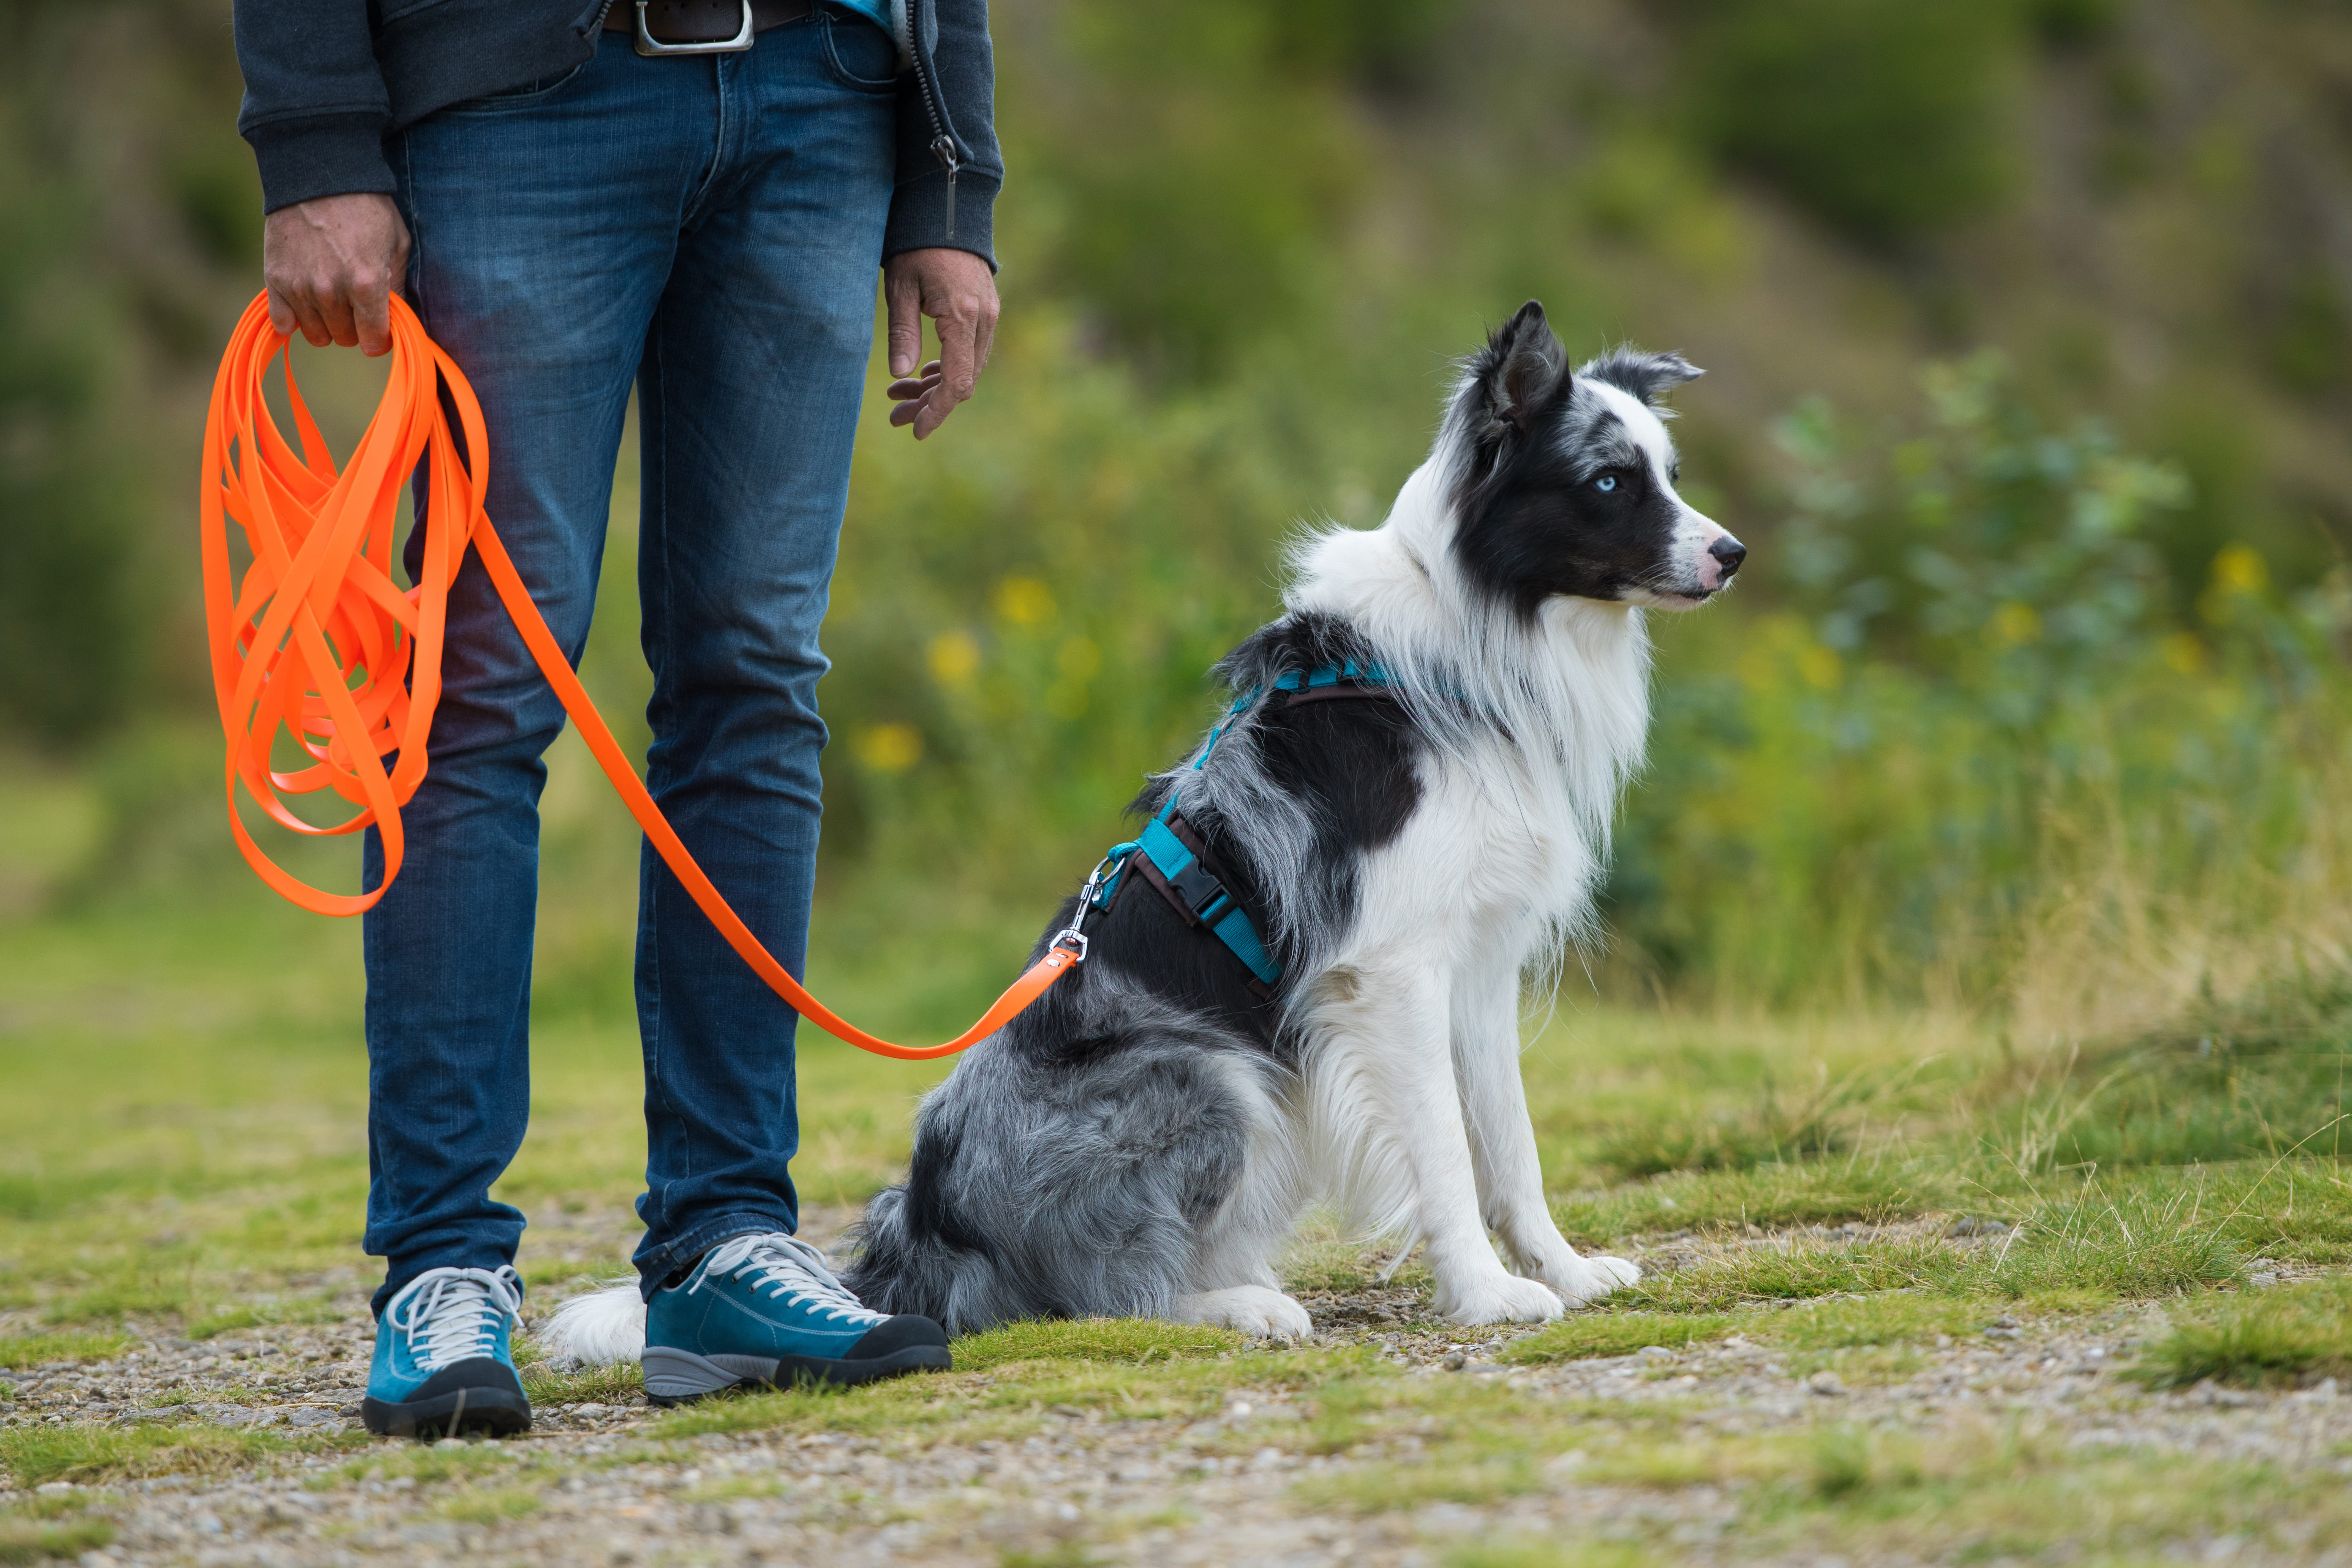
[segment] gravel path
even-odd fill
[[[1237,1388],[1205,1419],[1120,1419],[1060,1406],[1037,1436],[930,1445],[835,1433],[711,1435],[652,1447],[642,1399],[542,1407],[537,1431],[509,1447],[567,1470],[519,1518],[499,1518],[496,1495],[454,1510],[446,1493],[403,1474],[414,1446],[280,1462],[273,1470],[211,1479],[173,1477],[102,1487],[116,1541],[79,1558],[85,1568],[126,1564],[495,1563],[936,1564],[1440,1564],[1469,1540],[1511,1534],[1555,1542],[1662,1533],[1683,1561],[1727,1560],[1736,1500],[1712,1485],[1655,1489],[1579,1480],[1596,1456],[1573,1447],[1545,1459],[1535,1489],[1518,1496],[1364,1515],[1302,1504],[1294,1489],[1372,1465],[1411,1462],[1419,1439],[1406,1433],[1327,1456],[1285,1441],[1306,1414],[1290,1394]],[[1654,1406],[1691,1438],[1758,1437],[1816,1428],[1826,1415],[1934,1444],[1997,1426],[2063,1452],[2114,1449],[2267,1461],[2291,1472],[2352,1475],[2352,1402],[2332,1382],[2292,1393],[2252,1394],[2208,1386],[2156,1395],[2112,1375],[2151,1326],[2147,1308],[2008,1327],[1930,1347],[1900,1381],[1854,1387],[1745,1340],[1536,1369],[1497,1364],[1505,1335],[1468,1336],[1426,1319],[1420,1291],[1388,1289],[1306,1295],[1323,1343],[1372,1342],[1411,1379],[1494,1379],[1535,1401]],[[201,1342],[144,1338],[113,1361],[3,1373],[16,1387],[0,1417],[7,1426],[183,1420],[289,1431],[353,1428],[371,1343],[357,1318],[349,1323],[246,1331]],[[574,1218],[534,1230],[542,1249],[612,1258],[612,1219]],[[0,1489],[0,1506],[69,1503],[75,1489],[54,1482],[33,1499]],[[811,1234],[825,1239],[847,1215],[812,1215]],[[2230,1542],[2182,1550],[2229,1555]],[[541,1289],[534,1312],[562,1292]]]

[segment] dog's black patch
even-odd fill
[[[1473,360],[1455,416],[1472,435],[1471,454],[1455,489],[1463,521],[1454,547],[1470,581],[1528,621],[1555,595],[1611,601],[1664,581],[1680,509],[1614,413],[1575,392],[1578,377],[1608,383],[1650,404],[1666,387],[1699,373],[1676,355],[1618,352],[1573,373],[1539,306],[1530,300]]]

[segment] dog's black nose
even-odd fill
[[[1713,542],[1708,552],[1720,563],[1723,578],[1727,579],[1738,571],[1747,553],[1745,547],[1736,538],[1727,535]]]

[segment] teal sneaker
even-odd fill
[[[776,1232],[737,1236],[711,1249],[682,1283],[656,1292],[648,1304],[643,1370],[646,1395],[656,1405],[686,1404],[730,1387],[779,1387],[804,1382],[847,1385],[951,1364],[945,1333],[935,1321],[917,1315],[890,1316],[866,1310],[831,1273],[821,1251],[786,1234]]]
[[[416,1277],[391,1300],[380,1321],[366,1395],[362,1404],[362,1423],[374,1434],[407,1436],[452,1436],[469,1430],[504,1436],[530,1428],[530,1410],[511,1358],[510,1339],[521,1301],[521,1280],[510,1266],[497,1269],[438,1268]]]

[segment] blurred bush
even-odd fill
[[[1118,827],[1117,809],[1214,710],[1205,667],[1274,608],[1280,542],[1302,517],[1371,525],[1424,447],[1453,355],[1532,294],[1580,354],[1621,337],[1684,349],[1717,373],[1683,400],[1691,492],[1756,549],[1738,595],[1663,626],[1654,764],[1625,808],[1601,984],[1709,998],[1999,998],[2020,1018],[2129,1008],[2129,996],[2352,949],[2329,888],[2352,885],[2325,805],[2347,792],[2344,583],[2327,530],[2352,527],[2344,274],[2325,241],[2352,190],[2330,68],[2352,26],[2326,8],[2235,3],[2162,14],[2147,0],[1676,0],[1650,11],[1598,0],[1181,0],[1155,9],[999,0],[993,7],[1011,182],[999,216],[1006,324],[981,396],[921,449],[887,438],[869,405],[833,614],[820,962],[867,964],[918,1023],[961,1023]],[[8,12],[0,69],[0,775],[23,822],[97,823],[86,852],[0,858],[0,907],[105,896],[185,903],[243,878],[221,828],[194,607],[190,478],[211,359],[255,283],[259,212],[221,0],[108,0]],[[572,756],[549,792],[541,985],[624,1009],[635,836]],[[628,460],[587,678],[625,731],[645,693],[631,618]],[[1926,344],[2001,346],[1919,371]],[[63,759],[19,791],[26,752]]]
[[[2055,431],[2031,410],[1999,357],[1930,367],[1917,433],[1852,428],[1817,403],[1784,420],[1780,435],[1798,473],[1778,564],[1793,589],[1771,614],[1710,624],[1664,661],[1650,778],[1631,797],[1612,890],[1612,927],[1662,983],[1781,1000],[1833,994],[1985,995],[2014,983],[2068,984],[2048,965],[2086,962],[2105,979],[2125,969],[2179,967],[2183,944],[2253,930],[2317,952],[2343,942],[2341,900],[2284,898],[2282,882],[2323,883],[2345,870],[2330,816],[2352,774],[2352,689],[2340,644],[2352,621],[2352,584],[2340,573],[2292,595],[2276,591],[2260,554],[2239,543],[2218,552],[2192,618],[2176,618],[2146,533],[2187,495],[2178,473],[2122,453],[2096,424]],[[2165,931],[2168,910],[2200,928]],[[2194,985],[2198,958],[2171,983]]]
[[[1984,211],[2011,187],[2014,157],[2007,113],[2021,38],[2014,8],[1997,0],[1706,0],[1694,5],[1689,85],[1693,117],[1703,140],[1731,163],[1763,175],[1825,219],[1865,239],[1897,240],[1927,233]]]

